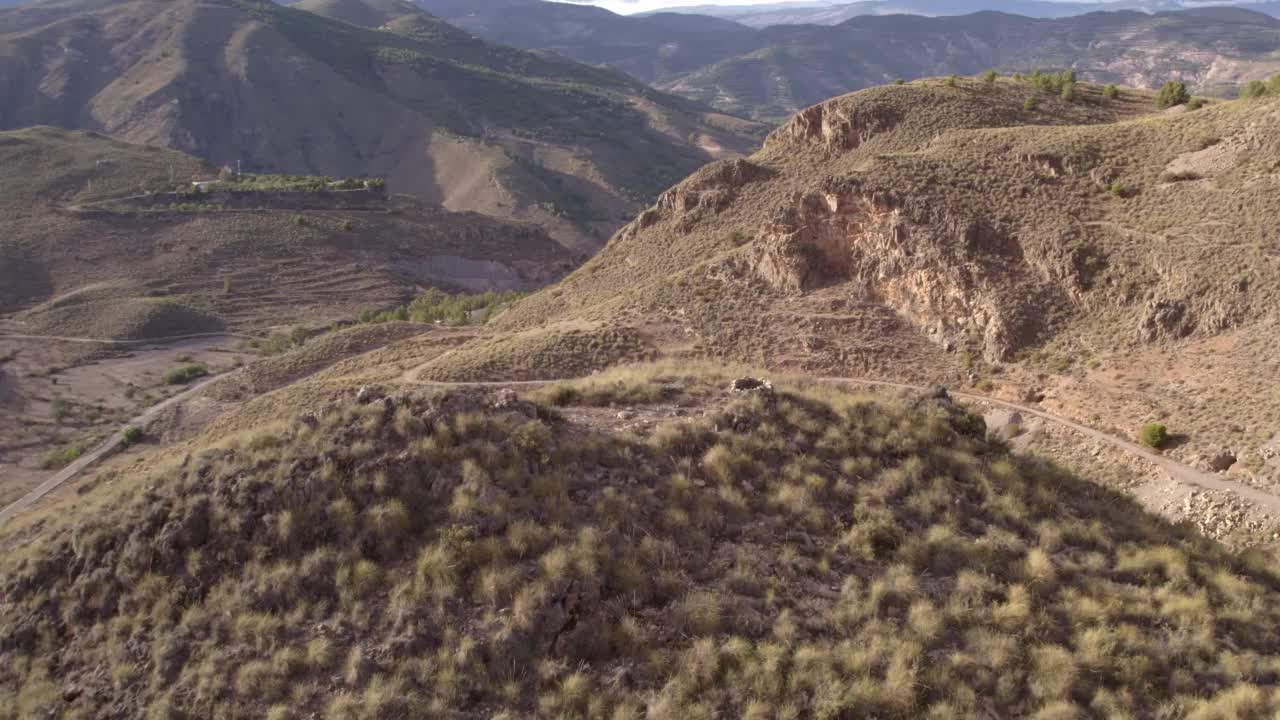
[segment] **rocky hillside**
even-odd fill
[[[99,131],[130,142],[174,148],[219,164],[241,164],[248,170],[347,176],[367,174],[386,177],[393,188],[450,209],[535,221],[568,247],[592,251],[628,217],[671,184],[710,159],[759,146],[757,126],[649,88],[615,72],[583,66],[561,58],[486,44],[412,7],[361,1],[315,3],[342,20],[252,0],[50,0],[0,13],[0,129],[43,124]],[[351,25],[346,20],[390,24],[379,31]],[[395,7],[411,11],[393,18]]]
[[[0,220],[6,231],[0,239],[0,314],[19,321],[8,331],[98,337],[164,336],[219,329],[249,330],[289,323],[322,323],[405,302],[423,287],[478,291],[534,288],[557,279],[579,260],[533,225],[499,221],[472,213],[455,213],[414,201],[380,196],[353,208],[338,204],[339,193],[302,193],[303,199],[270,192],[242,192],[237,208],[200,195],[158,202],[168,190],[211,172],[204,162],[178,152],[123,143],[99,135],[46,128],[0,133]],[[104,200],[154,192],[120,204]]]
[[[301,415],[236,435],[204,437],[0,534],[0,717],[208,716],[232,718],[731,717],[1141,717],[1153,706],[1186,718],[1260,718],[1276,711],[1280,573],[1257,556],[1238,556],[1145,514],[1131,502],[1042,464],[1022,461],[982,439],[982,422],[938,395],[900,408],[829,392],[820,398],[779,388],[729,393],[690,376],[632,377],[623,383],[559,385],[532,402],[504,392],[316,388]],[[621,406],[658,421],[644,436],[613,419]]]
[[[449,18],[481,36],[526,48],[550,48],[581,61],[614,66],[668,91],[704,101],[726,111],[778,122],[807,106],[855,90],[905,79],[951,74],[974,75],[993,67],[1009,73],[1073,68],[1083,80],[1153,88],[1170,79],[1181,79],[1207,93],[1232,92],[1236,85],[1280,72],[1280,20],[1257,12],[1225,8],[1206,8],[1151,14],[1140,12],[1096,12],[1072,17],[1042,19],[990,12],[951,17],[858,15],[836,25],[796,24],[745,31],[742,26],[719,27],[695,17],[682,22],[666,19],[663,31],[653,27],[664,16],[622,17],[598,10],[557,3],[526,3],[508,8],[506,0],[489,0],[472,9],[441,7]],[[947,15],[973,12],[959,6]]]
[[[1071,102],[1014,80],[951,82],[940,79],[865,90],[807,109],[772,134],[759,154],[706,167],[675,188],[615,236],[605,250],[559,285],[525,300],[501,321],[514,329],[579,320],[629,325],[651,334],[655,346],[682,355],[728,358],[821,374],[917,378],[922,381],[1006,383],[1013,368],[1026,368],[1031,386],[1055,375],[1080,377],[1070,408],[1084,422],[1116,424],[1125,435],[1151,419],[1192,425],[1196,452],[1217,453],[1214,443],[1234,444],[1262,479],[1272,433],[1266,415],[1280,409],[1280,394],[1262,379],[1276,371],[1271,354],[1260,351],[1280,323],[1280,241],[1270,220],[1280,209],[1275,158],[1280,150],[1280,106],[1275,99],[1243,100],[1157,113],[1150,95],[1127,89],[1109,100],[1098,86],[1075,85]],[[1204,353],[1217,357],[1175,376],[1157,377],[1152,369]],[[1124,411],[1108,416],[1097,398],[1114,390]],[[1258,401],[1246,406],[1231,401],[1243,392]]]

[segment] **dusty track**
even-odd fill
[[[1231,492],[1280,518],[1280,497],[1199,470],[1153,452],[1134,443],[1030,406],[963,392],[949,391],[952,396],[967,401],[1002,407],[1059,424],[1090,438],[1108,443],[1130,454],[1152,463],[1166,472],[1174,482],[1214,490]],[[5,522],[75,476],[80,472],[116,450],[123,444],[123,429],[97,447],[0,512],[0,525]],[[548,380],[489,382],[437,382],[415,380],[419,367],[408,370],[399,380],[399,384],[432,387],[461,387],[465,388],[539,386],[568,380]],[[202,381],[185,391],[154,406],[132,421],[131,426],[148,422],[165,409],[192,396],[210,382],[235,375],[237,370]],[[819,382],[840,385],[859,385],[920,392],[929,389],[924,386],[880,380],[858,378],[822,377]]]
[[[1237,482],[1231,481],[1196,469],[1154,452],[1137,444],[1033,407],[973,394],[949,390],[950,395],[963,400],[997,406],[1035,416],[1071,429],[1090,438],[1106,442],[1130,454],[1151,462],[1163,470],[1177,483],[1191,485],[1206,489],[1231,492],[1280,518],[1280,497]],[[927,389],[922,386],[876,380],[848,378],[819,378],[823,382],[874,386],[916,391]]]
[[[103,339],[80,337],[41,335],[15,334],[0,333],[0,340],[54,341],[87,344],[131,345],[159,344],[184,340],[206,338],[223,337],[235,339],[250,340],[257,339],[252,336],[222,332],[213,332],[128,340]]]
[[[71,479],[96,462],[120,449],[124,444],[124,427],[107,439],[49,478],[24,496],[0,511],[0,526],[4,523]],[[237,369],[229,372],[207,378],[183,391],[153,406],[131,420],[125,427],[145,425],[166,409],[193,396],[211,382],[233,376],[241,371]]]

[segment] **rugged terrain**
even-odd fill
[[[1280,709],[1280,97],[1158,108],[1154,92],[1076,83],[1071,78],[935,78],[857,92],[802,110],[748,157],[709,164],[660,196],[566,279],[516,301],[484,307],[490,323],[467,326],[473,306],[436,292],[359,325],[312,329],[276,347],[278,355],[251,358],[251,344],[113,348],[133,405],[97,401],[87,364],[40,373],[50,340],[0,360],[0,403],[26,402],[73,428],[117,429],[88,456],[101,461],[48,477],[39,493],[0,510],[0,718],[1273,718]],[[164,282],[140,297],[78,274],[95,263],[52,263],[63,224],[129,222],[130,237],[148,238],[148,223],[191,215],[213,224],[275,210],[164,207],[164,195],[97,203],[120,187],[163,186],[199,162],[159,149],[39,128],[0,145],[62,158],[59,146],[94,148],[130,158],[128,175],[105,173],[102,157],[78,148],[44,177],[37,162],[18,175],[9,218],[26,233],[11,254],[24,268],[80,267],[22,287],[17,321],[79,321],[83,310],[175,303],[204,318],[226,311],[213,290],[187,291],[132,245],[133,264]],[[1153,420],[1172,431],[1151,449],[1137,446],[1139,428]],[[289,211],[297,232],[329,227],[322,212]],[[169,380],[221,374],[173,398]],[[239,275],[221,286],[225,298],[243,287]]]
[[[833,96],[902,79],[952,74],[973,75],[992,67],[1008,73],[1073,68],[1083,80],[1154,88],[1169,79],[1181,79],[1209,94],[1232,93],[1238,84],[1280,72],[1280,20],[1257,12],[1226,8],[1207,8],[1152,14],[1140,12],[1097,12],[1073,17],[1042,19],[992,12],[943,17],[861,15],[835,25],[799,24],[748,30],[736,25],[714,25],[714,19],[688,15],[681,21],[666,16],[622,17],[598,9],[535,1],[509,8],[507,0],[482,0],[466,7],[442,5],[438,10],[462,27],[494,41],[527,48],[549,48],[581,61],[612,66],[674,93],[704,101],[726,111],[776,121]],[[973,10],[958,9],[946,15],[960,15]]]
[[[175,368],[197,365],[213,373],[228,370],[268,349],[280,350],[316,330],[407,302],[428,286],[456,292],[525,291],[560,278],[580,260],[533,225],[449,211],[380,190],[252,190],[173,194],[173,188],[190,189],[191,179],[217,177],[203,162],[178,152],[123,143],[95,135],[46,127],[0,134],[0,364],[0,505],[20,495],[60,465],[115,431],[152,404],[182,389],[163,380]],[[163,345],[145,341],[201,334]]]
[[[983,439],[983,423],[940,395],[906,404],[778,387],[726,392],[724,375],[650,370],[534,390],[525,400],[509,390],[390,387],[386,391],[312,380],[251,414],[252,402],[221,425],[154,458],[123,459],[82,491],[25,517],[3,530],[0,691],[4,716],[110,717],[141,712],[166,716],[388,718],[427,715],[687,718],[692,716],[807,717],[869,712],[879,717],[1142,717],[1155,706],[1171,717],[1260,717],[1275,710],[1277,602],[1280,574],[1258,554],[1236,555],[1151,516],[1121,496]]]
[[[0,129],[44,124],[102,132],[125,141],[177,149],[220,165],[241,166],[246,170],[341,176],[381,175],[398,191],[451,209],[535,221],[567,247],[592,251],[643,204],[709,159],[751,149],[759,142],[760,126],[657,91],[616,72],[584,66],[559,57],[486,44],[419,10],[389,18],[387,3],[315,3],[343,20],[251,0],[49,0],[0,12]],[[392,21],[377,31],[341,21]]]
[[[1227,449],[1242,480],[1275,490],[1278,473],[1274,417],[1280,409],[1273,342],[1280,317],[1280,239],[1271,220],[1280,210],[1280,105],[1273,99],[1218,103],[1196,110],[1157,111],[1149,95],[1128,89],[1109,101],[1097,86],[1078,85],[1070,103],[1018,81],[937,80],[866,90],[807,109],[774,133],[754,157],[710,165],[673,189],[616,236],[603,251],[560,284],[526,299],[498,322],[514,330],[591,323],[647,338],[651,352],[729,359],[822,375],[873,376],[970,383],[1012,397],[1030,396],[1086,423],[1131,436],[1145,422],[1164,421],[1183,435],[1172,452],[1204,464]]]

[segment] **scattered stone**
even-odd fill
[[[1224,472],[1232,467],[1237,462],[1237,458],[1235,454],[1229,450],[1223,449],[1213,456],[1208,461],[1208,465],[1211,470],[1215,472]]]
[[[383,396],[382,393],[373,387],[367,386],[363,386],[356,392],[356,401],[361,404],[366,404]]]
[[[623,410],[618,412],[616,416],[618,420],[623,421],[627,421],[631,420],[635,417],[635,413],[627,410]]]
[[[772,391],[772,386],[771,382],[750,377],[741,377],[733,381],[729,390],[734,393],[741,393],[757,391]]]
[[[495,395],[492,404],[492,408],[501,410],[514,408],[519,402],[519,398],[516,392],[508,388],[497,391]]]

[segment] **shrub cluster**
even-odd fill
[[[1244,98],[1280,97],[1280,74],[1277,74],[1268,81],[1256,80],[1249,82],[1240,89],[1240,96]]]
[[[399,321],[442,324],[456,326],[487,323],[495,314],[523,297],[525,293],[515,292],[488,292],[480,294],[450,294],[432,287],[411,303],[387,311],[365,311],[359,318],[362,323],[377,323]]]
[[[183,385],[208,374],[208,369],[204,365],[198,364],[192,364],[170,369],[164,374],[162,378],[163,383],[167,385]]]

